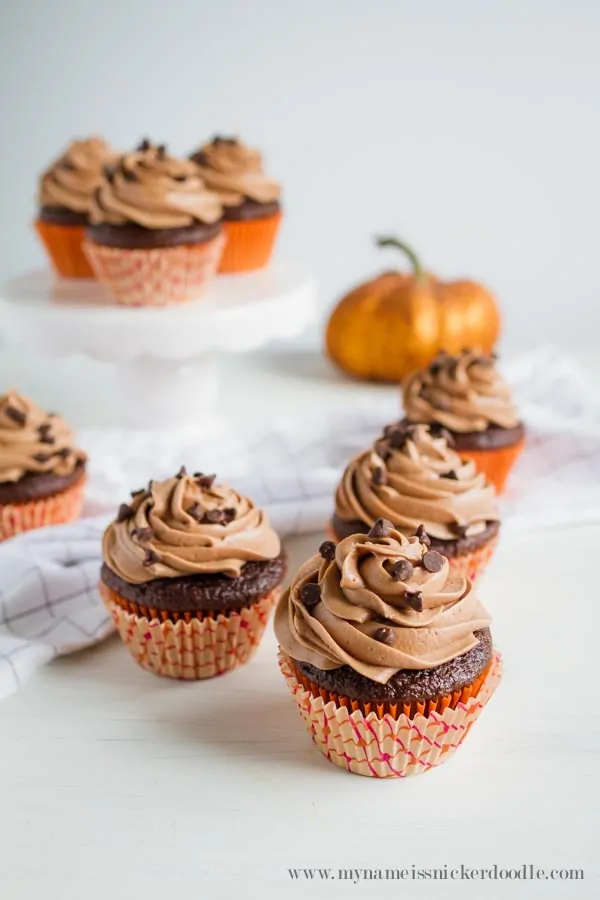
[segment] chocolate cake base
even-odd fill
[[[491,521],[486,523],[486,528],[476,535],[459,537],[453,540],[438,539],[430,536],[431,544],[430,549],[438,551],[448,558],[454,558],[473,552],[486,544],[499,533],[500,521]],[[359,520],[346,521],[334,513],[332,520],[332,527],[338,540],[342,540],[353,534],[367,534],[372,526]],[[400,531],[404,531],[403,527],[399,529]]]
[[[39,220],[49,223],[70,226],[84,226],[88,224],[88,218],[87,213],[82,213],[73,211],[64,207],[56,206],[44,206],[40,208],[38,215]]]
[[[85,476],[85,463],[80,463],[75,468],[72,474],[67,477],[50,472],[46,473],[28,473],[16,482],[0,482],[0,504],[17,504],[47,498],[67,489],[78,483]]]
[[[457,452],[464,451],[491,450],[501,449],[516,445],[524,436],[525,432],[524,423],[520,423],[512,428],[502,428],[496,425],[490,425],[485,431],[460,433],[440,425],[452,438],[452,446]],[[402,420],[402,424],[416,424],[406,418]]]
[[[104,246],[125,249],[148,249],[152,248],[199,244],[207,242],[218,236],[222,229],[221,221],[210,225],[198,222],[185,227],[164,229],[148,229],[134,223],[122,225],[114,225],[106,223],[91,225],[86,229],[86,235],[93,243]]]
[[[228,206],[224,207],[224,219],[230,221],[243,221],[266,218],[275,215],[280,212],[280,205],[278,201],[274,201],[269,203],[258,203],[251,200],[247,199],[237,206]]]
[[[346,665],[330,670],[323,670],[307,663],[295,661],[298,670],[309,680],[325,690],[362,702],[375,701],[400,702],[407,701],[423,701],[450,694],[472,684],[486,669],[492,658],[492,641],[489,629],[483,629],[475,632],[479,643],[464,654],[434,668],[423,670],[401,670],[391,677],[387,684],[381,684],[365,677]]]
[[[222,574],[197,574],[171,578],[161,578],[139,584],[126,582],[104,563],[101,570],[101,579],[104,584],[126,600],[141,606],[167,611],[182,612],[233,612],[249,606],[265,596],[282,582],[286,569],[286,555],[284,550],[273,560],[247,562],[236,579]]]

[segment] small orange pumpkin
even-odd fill
[[[422,269],[419,259],[408,245],[392,237],[377,238],[378,247],[395,246],[404,252],[412,265],[412,273],[387,272],[358,287],[341,299],[331,316],[326,331],[326,346],[329,357],[345,372],[363,379],[387,382],[398,382],[408,373],[428,365],[441,349],[457,354],[465,346],[477,347],[486,353],[491,352],[497,340],[500,328],[500,316],[494,296],[481,285],[473,281],[463,280],[444,282]]]

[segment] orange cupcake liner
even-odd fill
[[[85,226],[75,225],[64,225],[47,222],[38,219],[34,222],[36,230],[46,249],[57,275],[67,278],[94,278],[94,273],[86,256],[83,249],[83,243],[85,235]]]
[[[222,274],[232,274],[256,270],[262,268],[268,264],[272,253],[282,217],[280,212],[272,216],[242,221],[224,221],[223,225],[227,236],[227,241],[218,272]]]
[[[328,692],[305,680],[300,680],[298,671],[292,660],[280,651],[279,658],[280,668],[310,735],[317,748],[334,764],[352,773],[379,778],[404,777],[426,771],[446,761],[458,748],[499,684],[502,672],[502,658],[495,650],[489,669],[470,686],[454,694],[411,707],[409,715],[397,704],[363,704]]]
[[[461,457],[474,461],[478,469],[485,474],[488,480],[493,483],[497,494],[502,493],[509,474],[525,445],[525,437],[510,447],[486,450],[460,450]]]
[[[81,511],[86,480],[84,476],[74,485],[54,495],[23,503],[16,503],[0,504],[0,542],[23,532],[47,526],[66,523],[77,519]]]
[[[196,680],[218,676],[248,662],[259,645],[271,612],[280,594],[279,587],[239,612],[207,614],[199,613],[195,615],[188,613],[178,616],[174,613],[132,605],[102,582],[99,586],[100,594],[122,639],[136,662],[143,668],[155,674],[178,679]]]
[[[198,299],[207,283],[216,273],[226,238],[222,232],[215,238],[201,244],[145,249],[114,248],[96,244],[88,240],[84,242],[83,248],[98,280],[106,286],[118,304],[136,307],[156,307],[180,304]]]

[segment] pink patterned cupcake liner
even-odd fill
[[[214,616],[181,618],[176,621],[133,613],[124,608],[118,595],[101,582],[99,588],[101,596],[111,615],[120,636],[135,660],[141,667],[156,674],[179,679],[196,680],[217,676],[248,662],[257,648],[280,592],[279,587],[245,609],[225,615],[220,612]]]
[[[179,304],[198,299],[205,285],[216,272],[225,246],[225,236],[222,232],[215,238],[202,244],[146,249],[132,249],[108,247],[86,240],[83,245],[84,251],[97,277],[110,291],[118,304],[139,307],[153,307]]]
[[[54,495],[23,503],[14,503],[0,504],[0,542],[23,532],[51,525],[60,524],[76,520],[81,512],[86,479],[83,477],[74,485]]]
[[[478,692],[465,701],[446,707],[442,713],[432,711],[426,716],[419,713],[412,717],[402,713],[397,717],[387,713],[379,717],[375,711],[365,715],[361,709],[354,710],[307,690],[300,682],[289,659],[283,654],[279,653],[279,666],[315,745],[332,763],[350,772],[366,776],[381,778],[403,777],[424,772],[446,761],[460,745],[501,680],[502,662],[500,654],[495,652],[488,672]]]

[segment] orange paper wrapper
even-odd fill
[[[109,290],[118,304],[137,307],[151,307],[176,305],[197,299],[208,281],[216,273],[225,242],[224,234],[220,234],[215,238],[202,244],[146,249],[130,249],[109,247],[84,241],[84,250],[97,277]]]
[[[65,225],[36,220],[35,225],[36,230],[46,249],[57,274],[66,278],[94,278],[94,273],[83,250],[83,243],[85,235],[85,226]]]
[[[271,256],[282,217],[280,212],[272,216],[242,221],[224,221],[224,225],[227,241],[219,268],[219,274],[232,274],[260,269],[267,265]]]
[[[446,761],[462,742],[496,688],[501,678],[502,664],[500,653],[495,652],[490,667],[478,683],[448,698],[437,698],[437,708],[409,715],[393,708],[367,711],[368,704],[360,704],[319,689],[309,690],[299,681],[293,661],[279,653],[280,668],[301,715],[316,746],[332,763],[352,773],[379,778],[403,777],[424,772]]]
[[[75,520],[79,517],[83,502],[83,497],[86,479],[82,478],[78,483],[52,496],[23,503],[0,504],[0,542],[26,531],[51,525],[61,524]]]
[[[502,493],[508,476],[525,445],[525,438],[523,438],[514,445],[506,448],[476,451],[460,450],[461,457],[473,460],[479,470],[485,474],[488,480],[494,484],[497,494]]]
[[[99,588],[101,596],[111,615],[120,636],[135,660],[141,667],[155,674],[179,679],[196,680],[217,676],[248,662],[258,646],[271,612],[280,594],[280,588],[276,589],[247,608],[226,615],[219,613],[212,616],[200,614],[195,617],[188,613],[176,621],[166,617],[173,614],[155,610],[146,610],[146,614],[140,615],[128,610],[126,601],[101,582]]]

